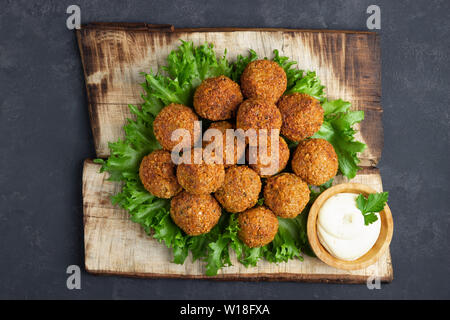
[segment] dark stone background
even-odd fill
[[[77,298],[224,299],[251,299],[354,298],[359,299],[450,298],[449,213],[450,202],[449,171],[450,1],[246,1],[74,1],[2,1],[0,6],[0,298]],[[82,274],[82,289],[70,291],[66,287],[66,267],[72,264],[83,266],[83,247],[81,177],[83,159],[94,156],[82,70],[74,33],[66,28],[66,7],[71,4],[81,5],[82,22],[105,21],[171,23],[178,27],[271,27],[366,30],[366,9],[371,3],[381,6],[382,72],[385,144],[380,167],[385,188],[390,192],[390,205],[394,214],[395,232],[391,248],[395,278],[393,283],[382,285],[381,290],[368,290],[365,285],[247,282],[225,282],[182,280],[150,280]]]

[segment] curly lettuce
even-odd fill
[[[140,107],[129,105],[130,110],[136,119],[129,119],[124,127],[125,139],[109,144],[110,156],[107,160],[98,159],[94,162],[102,164],[100,172],[108,172],[110,181],[123,181],[122,191],[112,198],[113,203],[128,211],[132,221],[140,224],[149,235],[162,242],[173,251],[173,262],[183,264],[190,250],[194,259],[206,259],[211,256],[212,265],[224,265],[215,261],[214,251],[209,248],[209,243],[216,242],[222,235],[224,220],[207,235],[196,237],[187,236],[170,218],[170,201],[166,199],[160,199],[147,192],[141,183],[138,175],[139,165],[143,157],[153,151],[161,148],[153,133],[153,120],[164,106],[171,103],[179,103],[191,106],[195,89],[204,79],[221,75],[231,76],[231,66],[224,55],[218,59],[212,45],[205,44],[195,47],[192,42],[182,42],[178,49],[171,52],[167,59],[167,65],[161,72],[144,74],[145,82],[141,84],[144,90],[142,96],[143,102]]]
[[[172,249],[174,263],[183,264],[190,253],[194,261],[199,260],[205,262],[205,269],[208,276],[216,276],[220,269],[231,264],[230,252],[234,251],[239,262],[246,266],[255,266],[261,258],[275,263],[285,262],[291,259],[303,259],[302,253],[313,255],[308,243],[306,233],[306,224],[309,207],[320,192],[330,186],[330,182],[316,190],[312,190],[310,202],[302,214],[293,219],[279,219],[279,230],[274,240],[269,244],[261,248],[249,248],[238,239],[239,228],[236,215],[224,211],[218,223],[209,233],[198,236],[187,236],[170,218],[170,200],[158,198],[147,192],[141,183],[138,175],[139,165],[143,157],[153,151],[161,148],[153,133],[153,120],[163,107],[171,103],[178,103],[191,106],[195,89],[206,78],[225,75],[238,82],[243,71],[248,63],[259,58],[252,49],[247,57],[239,55],[234,63],[229,63],[225,54],[221,57],[217,57],[212,45],[205,44],[195,47],[192,42],[181,41],[181,45],[169,54],[166,66],[156,73],[143,73],[145,81],[141,84],[144,90],[142,96],[143,102],[140,106],[128,105],[135,119],[129,119],[124,127],[125,138],[109,144],[110,154],[108,160],[96,159],[95,162],[102,164],[101,172],[108,172],[110,180],[123,182],[122,191],[111,198],[113,203],[128,211],[132,221],[138,223],[144,228],[145,232]],[[356,173],[358,160],[356,153],[362,151],[364,147],[362,143],[354,141],[352,125],[362,119],[364,113],[349,111],[350,104],[341,100],[328,101],[324,94],[324,88],[314,72],[307,72],[294,68],[295,62],[280,56],[275,49],[273,59],[285,69],[288,79],[287,92],[301,92],[310,94],[318,99],[325,111],[324,125],[314,137],[321,137],[331,142],[335,148],[339,158],[340,171],[349,178]],[[265,199],[260,199],[257,205],[263,205]]]
[[[324,121],[320,130],[311,138],[321,138],[330,142],[333,146],[338,156],[339,168],[340,172],[349,179],[354,178],[359,169],[358,164],[360,161],[357,154],[364,151],[366,147],[365,144],[355,140],[354,135],[357,131],[353,129],[353,125],[364,120],[364,111],[350,111],[351,103],[340,99],[331,101],[326,98],[324,91],[325,88],[317,77],[315,72],[309,71],[305,72],[294,67],[296,61],[290,61],[288,57],[279,56],[278,50],[274,50],[274,61],[278,63],[286,72],[288,81],[286,93],[292,93],[296,92],[309,94],[319,100],[324,110]],[[295,146],[295,143],[290,142],[289,147]]]

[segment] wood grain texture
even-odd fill
[[[175,30],[172,25],[156,25],[133,23],[91,23],[76,32],[84,71],[91,122],[97,157],[109,156],[108,142],[124,137],[122,127],[131,116],[127,104],[140,104],[142,91],[139,83],[143,81],[140,72],[156,71],[163,65],[169,52],[177,47],[180,39],[191,40],[197,45],[207,42],[214,44],[218,55],[228,49],[227,59],[234,60],[238,54],[247,55],[249,48],[253,49],[262,57],[272,57],[273,48],[299,62],[299,69],[316,71],[326,88],[330,99],[339,98],[351,101],[354,110],[365,110],[365,119],[361,125],[357,138],[367,144],[368,148],[361,156],[361,166],[374,167],[380,159],[383,141],[380,76],[380,59],[379,38],[375,33],[346,31],[273,29],[212,28]],[[130,221],[127,213],[111,204],[110,197],[120,190],[121,184],[107,181],[106,175],[97,173],[100,166],[87,159],[83,173],[83,192],[85,255],[85,266],[88,271],[94,273],[161,278],[206,278],[203,263],[193,262],[189,256],[184,265],[173,265],[170,251],[163,245],[147,236],[139,225]],[[369,276],[376,276],[387,282],[394,279],[389,249],[377,263],[363,270],[345,271],[332,268],[315,258],[305,257],[305,262],[295,261],[278,264],[273,264],[263,261],[256,267],[247,269],[232,257],[233,266],[225,268],[213,280],[272,280],[364,283]],[[376,168],[361,170],[354,181],[367,184],[381,192],[381,178]],[[347,181],[341,177],[336,179],[336,183]]]
[[[207,42],[214,44],[218,55],[228,49],[228,57],[232,62],[238,54],[246,55],[249,49],[253,49],[262,57],[272,57],[272,51],[277,48],[281,54],[288,56],[297,61],[300,69],[316,71],[323,84],[327,87],[327,94],[331,99],[340,98],[350,101],[354,110],[365,110],[366,119],[357,128],[359,132],[356,138],[368,144],[368,148],[361,155],[361,166],[375,166],[380,159],[383,142],[380,73],[380,53],[379,38],[377,33],[344,31],[270,29],[245,29],[235,28],[213,29],[184,29],[176,30],[169,25],[127,24],[90,24],[77,31],[77,36],[84,69],[91,121],[97,156],[106,158],[109,154],[108,143],[124,136],[122,127],[131,115],[127,109],[127,104],[138,104],[142,102],[141,97],[142,90],[139,84],[143,79],[139,72],[155,71],[165,64],[166,56],[180,44],[179,39],[191,40],[197,45]]]
[[[121,183],[107,181],[107,174],[98,172],[101,166],[89,160],[84,162],[83,179],[84,236],[85,242],[85,266],[87,271],[94,273],[160,278],[185,278],[229,280],[303,281],[353,283],[364,283],[369,276],[378,276],[382,281],[389,282],[393,280],[393,272],[390,254],[388,249],[376,263],[362,270],[346,271],[329,267],[318,259],[305,256],[305,261],[294,260],[287,263],[276,264],[260,261],[256,267],[246,268],[236,261],[236,257],[232,255],[233,266],[222,269],[217,277],[209,277],[205,276],[204,264],[198,261],[193,262],[189,256],[184,265],[169,263],[172,259],[171,252],[162,244],[148,236],[139,225],[130,221],[127,212],[111,204],[110,197],[120,191]],[[377,191],[382,191],[381,178],[377,168],[363,169],[352,181],[369,185]],[[344,177],[336,177],[336,183],[348,182]]]

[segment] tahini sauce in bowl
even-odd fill
[[[326,200],[320,209],[317,220],[317,233],[319,240],[322,245],[330,254],[336,258],[347,261],[353,261],[361,257],[365,254],[373,247],[379,236],[381,227],[381,220],[378,212],[376,214],[378,218],[375,222],[368,225],[364,225],[364,218],[360,210],[357,208],[356,201],[358,194],[352,193],[339,193]]]

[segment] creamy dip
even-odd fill
[[[360,210],[357,208],[356,201],[358,194],[350,193],[339,193],[329,198],[322,206],[318,214],[317,227],[318,238],[321,244],[327,249],[330,254],[339,259],[348,261],[352,261],[358,259],[370,250],[377,240],[380,232],[381,224],[380,218],[378,213],[376,213],[378,219],[374,223],[367,225],[364,224],[364,218]]]

